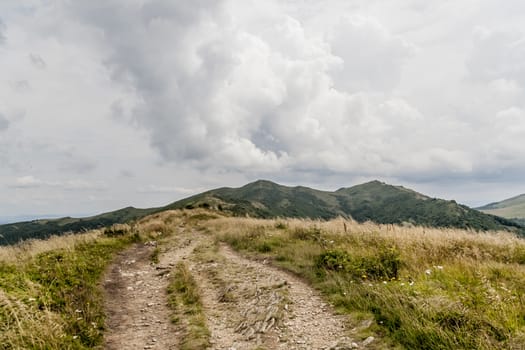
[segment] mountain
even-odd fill
[[[499,202],[491,203],[487,205],[480,207],[476,208],[476,209],[488,214],[496,215],[519,222],[523,225],[525,225],[525,193]]]
[[[220,210],[239,216],[248,216],[264,218],[285,217],[330,219],[339,216],[350,217],[359,222],[370,221],[385,224],[398,224],[407,223],[424,226],[466,228],[477,230],[498,230],[505,229],[525,233],[525,228],[515,222],[496,216],[483,213],[452,201],[432,198],[403,187],[389,185],[378,181],[374,181],[348,188],[342,188],[334,192],[322,191],[301,186],[293,187],[284,186],[268,181],[260,180],[238,188],[221,188],[208,191],[173,203],[163,207],[146,209],[139,209],[131,207],[87,218],[65,218],[49,220],[37,220],[28,222],[0,225],[0,244],[9,244],[30,238],[44,238],[54,234],[80,231],[135,220],[154,213],[171,209],[194,208],[199,207]]]
[[[43,239],[55,234],[63,234],[69,232],[77,232],[104,227],[117,223],[129,222],[159,211],[159,208],[139,209],[131,207],[127,207],[122,209],[90,217],[80,218],[75,218],[67,217],[55,219],[42,219],[8,224],[0,225],[0,246],[12,244],[26,239],[37,238]]]
[[[262,180],[237,188],[222,188],[206,192],[174,203],[168,206],[171,209],[199,207],[209,207],[229,211],[237,215],[247,215],[264,218],[277,217],[303,217],[327,219],[339,216],[350,217],[359,222],[370,221],[386,224],[396,224],[407,223],[438,227],[468,228],[478,230],[510,229],[519,231],[523,228],[514,222],[496,216],[484,214],[478,211],[452,201],[432,198],[403,187],[389,185],[378,181],[374,181],[348,188],[342,188],[334,192],[321,191],[305,187],[289,187]]]

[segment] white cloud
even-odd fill
[[[43,185],[48,185],[43,181],[30,175],[26,176],[23,176],[15,179],[15,183],[14,183],[13,187],[20,188],[28,188],[39,187]]]
[[[348,92],[371,91],[375,92],[390,91],[399,84],[403,65],[415,49],[413,45],[402,38],[393,35],[375,19],[362,16],[345,16],[340,19],[338,23],[331,31],[329,41],[334,54],[342,59],[341,67],[335,70],[333,77],[337,88]]]
[[[70,191],[72,190],[77,191],[87,191],[85,190],[94,191],[92,190],[99,191],[106,189],[107,187],[106,185],[98,183],[92,183],[88,181],[84,180],[75,179],[62,181],[48,180],[43,180],[32,175],[27,175],[16,178],[14,182],[11,187],[20,189],[43,188],[56,188],[57,190],[62,189]]]
[[[53,203],[67,209],[70,203],[93,210],[131,204],[157,205],[192,192],[183,190],[238,184],[261,177],[329,188],[352,185],[353,181],[375,178],[406,184],[455,184],[480,183],[480,190],[470,189],[469,200],[486,192],[483,183],[498,182],[517,189],[524,170],[525,50],[524,6],[514,0],[504,5],[493,0],[461,2],[426,1],[424,5],[408,0],[397,2],[324,0],[320,2],[232,0],[180,2],[163,0],[111,0],[103,2],[35,2],[22,6],[16,1],[0,2],[1,23],[0,70],[4,83],[0,84],[0,185],[4,183],[5,211],[38,203],[47,208]],[[13,192],[25,188],[25,199],[14,199]],[[85,193],[105,190],[107,195]]]
[[[173,186],[162,186],[151,184],[147,186],[139,188],[137,191],[140,193],[169,193],[167,194],[173,193],[186,195],[190,195],[197,194],[206,190],[206,188],[189,188]]]

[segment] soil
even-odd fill
[[[167,302],[167,295],[166,290],[169,280],[169,270],[181,259],[185,259],[194,248],[194,244],[188,244],[184,247],[169,248],[159,256],[159,264],[152,264],[151,257],[155,249],[155,243],[149,244],[137,244],[120,254],[111,266],[103,283],[106,303],[105,307],[107,316],[106,321],[105,349],[117,350],[136,349],[177,349],[178,337],[177,330],[172,323],[170,317],[171,312]]]
[[[168,307],[166,290],[171,268],[182,259],[186,261],[199,287],[210,334],[211,349],[243,350],[248,349],[345,349],[373,347],[375,340],[371,337],[363,342],[355,341],[345,316],[337,315],[331,307],[323,301],[317,292],[298,278],[263,261],[254,261],[241,256],[224,245],[218,245],[207,235],[193,231],[162,244],[158,264],[151,263],[151,255],[155,249],[155,243],[136,245],[119,255],[108,271],[104,284],[106,295],[107,329],[105,340],[105,349],[177,349],[182,331],[172,324],[170,316],[174,312]]]

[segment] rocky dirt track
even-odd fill
[[[232,251],[228,246],[217,244],[208,236],[195,231],[185,233],[182,229],[180,234],[162,244],[158,264],[151,263],[151,257],[156,243],[138,244],[119,255],[108,271],[104,283],[106,295],[107,329],[105,340],[105,349],[179,349],[181,330],[169,320],[173,311],[168,307],[166,290],[171,269],[179,261],[184,260],[188,265],[199,287],[210,336],[211,349],[239,350],[250,349],[348,349],[373,347],[375,340],[371,337],[361,342],[353,341],[345,317],[335,314],[331,307],[321,299],[317,292],[298,278],[269,265],[266,261],[254,261],[247,259]]]

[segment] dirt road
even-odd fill
[[[185,260],[198,285],[210,334],[211,349],[243,350],[248,349],[347,349],[367,347],[374,339],[357,342],[351,339],[345,317],[335,314],[331,307],[323,301],[316,291],[296,277],[266,263],[247,259],[234,252],[226,245],[217,245],[210,236],[193,231],[163,243],[158,264],[152,263],[151,256],[155,248],[153,242],[149,245],[139,244],[120,254],[109,270],[104,283],[106,294],[107,326],[105,349],[177,349],[182,331],[169,321],[173,311],[168,307],[166,290],[171,270],[179,260]]]

